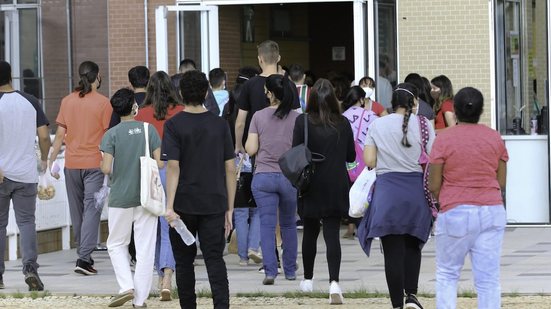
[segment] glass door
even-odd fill
[[[0,6],[0,58],[10,63],[12,67],[12,84],[15,89],[23,91],[33,95],[42,100],[42,84],[39,41],[38,8],[28,7],[18,8],[14,6]]]
[[[177,46],[176,59],[175,63],[178,65],[180,61],[187,58],[193,60],[196,64],[198,69],[208,74],[211,69],[219,67],[219,50],[218,7],[213,5],[179,5],[175,6],[161,6],[156,9],[156,22],[155,20],[156,33],[157,70],[162,70],[169,73],[169,55],[168,44],[169,38],[168,33],[167,20],[168,14],[176,14],[176,32]]]

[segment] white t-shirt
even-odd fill
[[[49,124],[47,119],[39,104],[37,99],[31,95],[17,91],[11,92],[0,92],[0,168],[3,172],[5,177],[13,181],[25,183],[38,183],[37,157],[35,149],[36,128]]]
[[[376,167],[378,175],[390,172],[422,172],[422,168],[419,164],[419,159],[421,152],[421,137],[418,117],[412,114],[409,120],[408,125],[407,139],[411,146],[410,148],[402,145],[403,132],[402,127],[404,115],[394,113],[387,116],[376,119],[370,126],[365,141],[365,145],[377,146],[377,163]],[[431,123],[427,121],[429,133],[429,139],[426,150],[429,154],[435,137],[434,130]]]

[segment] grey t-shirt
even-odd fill
[[[285,118],[281,119],[273,115],[276,109],[268,107],[254,113],[248,133],[257,133],[259,140],[259,147],[255,162],[256,166],[255,173],[266,172],[281,172],[278,161],[283,154],[292,147],[293,133],[295,121],[299,114],[292,110]]]
[[[35,149],[35,140],[37,133],[37,128],[48,125],[48,121],[41,108],[37,99],[31,95],[18,91],[0,92],[0,168],[3,172],[5,177],[13,181],[25,183],[38,183],[37,156]]]
[[[407,138],[412,147],[406,147],[401,144],[403,136],[402,127],[404,116],[396,113],[376,119],[370,126],[365,142],[366,147],[369,145],[377,147],[377,163],[376,167],[378,175],[390,172],[421,172],[422,170],[418,162],[421,152],[421,137],[418,117],[412,115],[409,120]],[[430,122],[427,121],[429,133],[429,140],[426,151],[430,153],[435,136],[434,130]]]
[[[100,150],[105,153],[109,153],[114,157],[112,174],[110,182],[109,207],[124,208],[140,206],[140,156],[144,156],[145,148],[144,122],[134,121],[123,121],[106,132],[101,141]],[[149,150],[151,158],[153,151],[161,146],[160,138],[154,126],[149,124],[148,130],[149,140]]]
[[[418,115],[420,115],[425,116],[428,120],[432,120],[436,117],[432,108],[428,103],[421,99],[419,99],[419,106]]]

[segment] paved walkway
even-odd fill
[[[502,267],[501,275],[502,289],[503,293],[522,294],[551,294],[551,227],[549,228],[508,228],[506,232],[501,263]],[[107,252],[97,252],[93,255],[99,275],[91,276],[82,276],[73,272],[76,255],[74,249],[39,255],[39,273],[45,285],[46,290],[55,295],[112,295],[119,291]],[[361,249],[357,240],[342,240],[342,249],[341,284],[345,292],[364,290],[371,292],[387,292],[384,270],[383,257],[379,249],[379,241],[373,242],[372,257],[367,258]],[[274,286],[262,286],[263,274],[258,273],[258,265],[242,267],[238,265],[238,257],[234,255],[226,255],[226,260],[229,276],[231,294],[243,292],[279,292],[296,291],[303,272],[299,269],[297,281],[287,281],[280,275]],[[434,244],[430,239],[423,251],[423,256],[419,287],[419,292],[434,293],[435,256]],[[21,260],[6,262],[6,270],[4,276],[5,289],[1,293],[27,292],[21,271]],[[318,255],[315,268],[315,290],[325,291],[328,287],[328,274],[323,239],[320,234],[318,242]],[[197,260],[196,274],[198,290],[208,290],[209,286],[203,260]],[[475,291],[472,284],[471,265],[467,262],[464,268],[460,284],[460,291]],[[302,269],[301,255],[299,251],[299,264]],[[158,280],[155,275],[154,284]],[[156,283],[152,290],[156,291]],[[299,237],[303,236],[299,230]]]

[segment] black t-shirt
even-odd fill
[[[243,84],[241,92],[237,101],[239,109],[248,111],[243,136],[243,145],[245,144],[247,137],[251,120],[255,112],[263,109],[269,106],[269,102],[266,96],[264,89],[266,77],[262,76],[255,76],[250,79],[244,84]],[[289,80],[290,83],[295,94],[293,95],[294,100],[292,108],[297,109],[301,107],[295,84]]]
[[[222,118],[210,112],[196,114],[183,111],[177,114],[165,122],[161,153],[161,159],[165,161],[172,160],[179,160],[180,175],[174,203],[174,210],[184,214],[201,215],[218,214],[224,212],[228,209],[225,173],[225,161],[235,158],[233,143],[227,122]]]

